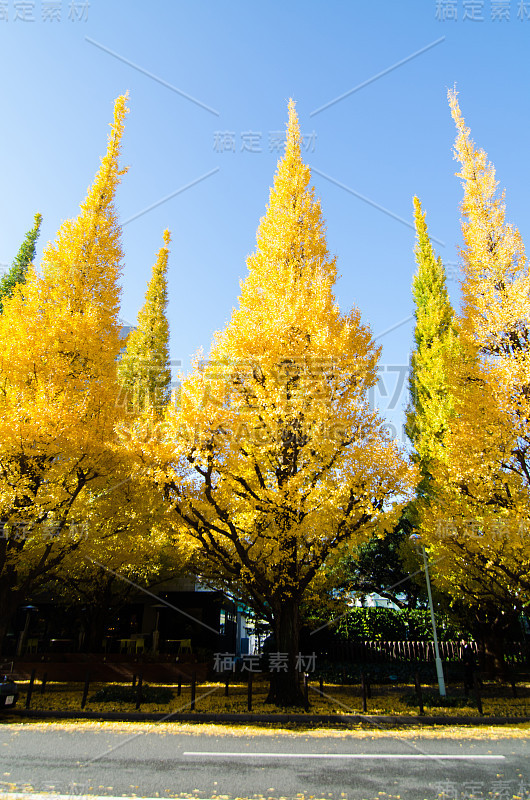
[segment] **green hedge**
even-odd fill
[[[415,675],[418,674],[422,684],[436,684],[437,680],[436,668],[433,662],[385,663],[370,663],[356,664],[340,661],[333,662],[322,659],[318,659],[315,673],[310,674],[310,682],[316,682],[321,676],[325,682],[333,684],[360,684],[362,673],[373,684],[390,684],[414,683]],[[459,662],[444,662],[443,667],[446,682],[454,682],[463,681],[463,665]]]
[[[355,607],[336,624],[335,632],[338,636],[349,641],[369,640],[396,641],[403,641],[407,639],[414,641],[431,641],[433,637],[430,613],[428,609],[400,609]],[[445,617],[437,614],[436,619],[439,640],[453,640],[468,637]]]

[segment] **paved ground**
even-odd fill
[[[279,798],[311,797],[335,800],[385,800],[398,797],[404,800],[441,800],[530,798],[530,746],[527,738],[488,739],[486,732],[481,738],[433,738],[419,732],[411,737],[390,734],[382,736],[321,735],[280,733],[222,735],[209,729],[184,733],[145,727],[141,733],[132,727],[110,728],[10,724],[0,726],[0,794],[20,792],[49,792],[66,795],[161,797],[178,796],[244,798],[259,796]]]

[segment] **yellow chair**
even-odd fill
[[[139,638],[135,640],[135,651],[136,653],[140,652],[144,652],[145,646],[145,641],[143,638]]]
[[[26,645],[25,652],[28,653],[37,653],[38,649],[38,642],[39,642],[38,638],[29,638]]]
[[[187,653],[191,654],[192,652],[191,639],[181,639],[180,644],[178,652],[180,654]]]

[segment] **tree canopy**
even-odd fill
[[[36,249],[36,242],[39,235],[42,218],[42,214],[38,213],[35,215],[33,228],[28,231],[20,248],[12,264],[10,269],[0,280],[0,313],[2,313],[3,307],[3,299],[11,297],[16,286],[25,282],[28,269],[35,259]]]
[[[299,702],[296,667],[300,602],[324,562],[343,541],[367,539],[377,522],[392,525],[398,512],[394,501],[408,497],[415,475],[399,447],[385,432],[383,420],[370,407],[366,394],[377,378],[377,363],[380,352],[356,308],[342,315],[335,299],[336,262],[328,251],[320,205],[310,185],[310,170],[301,159],[299,127],[294,102],[290,102],[285,154],[278,165],[266,213],[258,227],[256,251],[247,259],[248,274],[242,285],[239,301],[225,330],[216,334],[209,360],[197,361],[193,373],[183,381],[179,407],[168,414],[169,427],[178,442],[178,465],[171,466],[171,454],[161,452],[158,470],[166,457],[166,487],[174,522],[195,544],[197,571],[205,578],[236,593],[274,626],[278,650],[286,654],[288,670],[272,677],[271,700],[288,705]]]
[[[495,619],[501,628],[505,623],[501,617],[521,610],[530,598],[530,549],[528,543],[530,468],[530,408],[529,369],[530,277],[521,237],[516,228],[505,221],[504,193],[498,196],[494,169],[483,150],[477,149],[464,122],[455,91],[448,94],[457,133],[455,156],[460,162],[464,196],[462,203],[463,264],[462,311],[457,321],[458,347],[446,361],[449,391],[454,409],[432,468],[434,489],[422,517],[423,530],[436,561],[435,574],[438,585],[446,588],[451,595],[486,616],[489,627]]]
[[[78,217],[63,223],[54,242],[45,247],[40,274],[30,265],[25,284],[17,283],[0,316],[0,371],[2,386],[0,397],[0,515],[3,530],[0,547],[0,641],[10,615],[28,591],[79,546],[95,492],[107,491],[120,480],[122,465],[116,449],[115,427],[119,417],[116,361],[122,345],[118,317],[122,252],[114,196],[123,171],[118,164],[126,107],[126,96],[117,99],[106,153]]]

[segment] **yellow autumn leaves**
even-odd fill
[[[432,483],[423,504],[422,519],[425,539],[436,556],[435,572],[438,582],[452,597],[494,615],[498,612],[512,614],[521,610],[530,598],[530,550],[527,533],[530,522],[530,336],[530,275],[519,230],[505,221],[504,193],[498,195],[495,171],[484,151],[477,149],[461,114],[455,91],[448,93],[457,132],[454,157],[460,162],[464,197],[461,205],[463,244],[462,312],[455,322],[456,337],[445,347],[444,376],[446,409],[435,455],[430,464]]]
[[[420,477],[401,446],[385,432],[384,420],[368,404],[369,391],[376,383],[380,350],[356,307],[342,314],[335,297],[336,259],[328,252],[324,220],[300,152],[300,133],[294,103],[290,102],[285,155],[280,161],[239,298],[226,328],[216,334],[208,359],[198,361],[170,403],[166,275],[171,234],[165,231],[137,328],[125,343],[120,337],[119,284],[123,259],[114,195],[124,171],[118,163],[126,109],[126,96],[117,99],[107,151],[78,217],[63,223],[55,241],[45,249],[41,271],[31,270],[26,284],[5,301],[0,320],[0,514],[8,532],[15,523],[26,525],[26,539],[5,537],[0,545],[0,592],[25,592],[49,570],[80,554],[81,546],[42,538],[40,531],[51,522],[62,529],[88,519],[91,534],[83,551],[93,556],[96,545],[122,565],[128,552],[142,566],[172,538],[173,553],[187,554],[197,575],[238,595],[275,626],[279,648],[296,652],[299,603],[331,555],[344,545],[357,544],[395,524],[403,504],[413,496]],[[451,333],[450,359],[431,349],[416,353],[412,365],[428,379],[411,387],[421,401],[421,413],[409,424],[423,479],[430,481],[429,501],[421,510],[426,543],[447,558],[437,577],[445,586],[476,587],[486,573],[499,599],[530,591],[530,553],[521,534],[528,522],[530,364],[528,351],[529,277],[520,234],[504,221],[504,197],[497,198],[495,174],[484,153],[474,148],[453,93],[450,102],[458,133],[456,153],[462,165],[464,260],[463,309],[455,322],[447,299],[441,263],[429,248],[425,217],[417,200],[418,251],[430,270],[427,282],[415,281],[415,297],[424,296],[429,282],[448,302],[431,302],[422,320],[426,343],[442,325]],[[455,527],[458,535],[439,533],[447,523]],[[471,544],[469,519],[479,531]],[[139,543],[147,531],[147,550]]]

